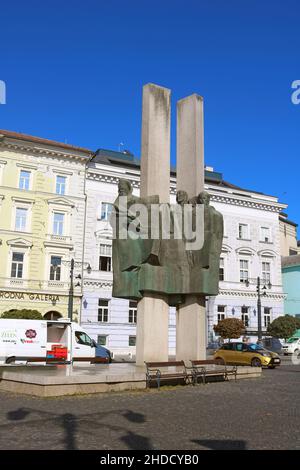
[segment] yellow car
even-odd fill
[[[280,365],[281,361],[277,353],[269,351],[264,348],[260,345],[253,343],[249,343],[236,342],[232,343],[226,343],[219,349],[214,353],[214,359],[219,359],[223,360],[226,364],[245,365],[250,365],[254,367],[261,367],[265,366],[272,369]]]

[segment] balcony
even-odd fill
[[[47,234],[46,237],[46,241],[44,242],[44,246],[50,246],[55,247],[59,246],[70,249],[73,248],[72,236],[59,235],[51,234]]]

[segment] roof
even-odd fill
[[[279,220],[290,225],[295,226],[293,227],[298,227],[298,224],[288,219],[284,216],[283,217],[281,213],[279,216]]]
[[[72,145],[52,140],[42,138],[21,133],[5,130],[1,130],[0,128],[0,141],[2,136],[19,140],[31,142],[41,144],[54,146],[70,150],[74,150],[89,154],[94,153],[89,149]]]
[[[284,268],[294,266],[300,266],[300,254],[298,255],[294,255],[283,257],[281,259],[282,264],[282,268]]]
[[[113,151],[99,148],[95,153],[92,162],[106,164],[116,166],[125,166],[129,168],[139,170],[140,168],[140,159],[136,157],[131,153],[127,151],[121,152]],[[264,195],[264,193],[246,189],[232,184],[224,180],[222,173],[218,172],[205,170],[205,182],[231,189],[249,192],[260,195]],[[172,166],[170,172],[172,177],[176,177],[176,167]]]

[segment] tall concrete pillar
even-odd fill
[[[203,98],[198,95],[194,94],[177,102],[177,190],[185,190],[188,194],[189,198],[195,196],[204,190],[204,142],[203,119]],[[176,360],[206,359],[206,338],[205,297],[189,295],[186,298],[186,302],[177,308],[176,321]]]
[[[206,359],[206,320],[205,297],[197,297],[192,295],[188,295],[184,304],[177,308],[176,317],[176,360],[185,360],[188,364],[190,360],[199,359]]]
[[[188,194],[191,198],[204,190],[204,134],[203,111],[203,98],[196,93],[177,102],[177,171],[177,190],[185,190]]]
[[[170,90],[153,84],[148,84],[143,87],[142,133],[141,170],[141,188],[140,193],[141,197],[159,194],[160,202],[169,203],[170,179]],[[138,302],[137,318],[136,365],[143,365],[145,361],[168,361],[168,339],[169,307],[166,297],[155,294],[147,294]]]

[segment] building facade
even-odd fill
[[[288,219],[287,214],[281,213],[279,217],[280,231],[280,235],[281,255],[285,257],[300,254],[300,248],[297,241],[297,230],[298,224]]]
[[[257,301],[256,282],[258,275],[266,285],[271,283],[262,299],[262,324],[264,332],[272,320],[284,313],[284,298],[281,273],[279,213],[287,206],[279,203],[277,198],[239,188],[223,180],[222,174],[215,172],[210,167],[205,174],[205,187],[211,196],[211,204],[224,215],[225,230],[220,269],[220,292],[218,296],[207,299],[207,323],[208,341],[215,338],[213,327],[219,320],[229,317],[242,318],[246,326],[247,333],[253,340],[257,337]],[[112,240],[112,231],[108,220],[111,209],[111,205],[117,196],[117,185],[120,178],[125,178],[131,181],[135,195],[139,195],[140,175],[139,161],[132,154],[99,150],[88,166],[86,185],[87,202],[85,252],[85,261],[92,265],[92,272],[84,274],[83,303],[81,323],[93,339],[108,347],[116,353],[135,353],[135,345],[137,304],[132,301],[112,298],[112,264],[111,260]],[[169,354],[175,353],[176,321],[175,308],[170,308],[169,325]],[[171,171],[170,202],[175,204],[176,192],[176,173]]]
[[[287,256],[282,258],[282,267],[283,287],[286,294],[284,305],[284,314],[294,315],[300,318],[300,254],[296,255]]]
[[[85,215],[85,177],[86,165],[91,156],[91,151],[64,144],[8,131],[0,131],[0,314],[9,309],[32,309],[40,311],[45,318],[54,319],[67,316],[68,310],[70,279],[70,260],[75,259],[75,278],[79,273],[82,277]],[[79,319],[82,301],[82,285],[78,281],[74,291],[74,315]]]

